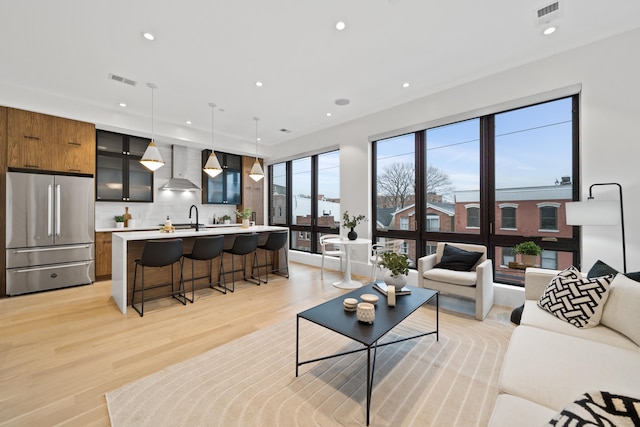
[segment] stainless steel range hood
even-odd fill
[[[164,190],[187,191],[195,191],[200,190],[200,187],[196,185],[184,177],[186,176],[187,164],[187,147],[172,145],[171,166],[171,179],[159,189]]]

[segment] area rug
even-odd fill
[[[110,392],[106,396],[111,422],[114,427],[141,426],[362,426],[366,424],[366,351],[302,366],[295,378],[296,322],[293,318],[273,325]],[[440,340],[433,335],[384,347],[378,350],[371,407],[371,426],[486,426],[498,393],[497,382],[503,358],[513,327],[508,320],[508,310],[495,306],[487,319],[481,323],[470,317],[440,310]],[[362,346],[319,326],[301,319],[300,324],[300,360],[306,360]],[[409,336],[435,327],[435,307],[425,305],[388,334],[383,341]]]

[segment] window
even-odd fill
[[[556,251],[548,250],[543,250],[541,254],[541,268],[550,269],[558,269],[558,255]]]
[[[337,234],[341,218],[340,199],[340,184],[339,155],[338,150],[275,164],[269,166],[269,173],[272,181],[269,190],[270,211],[269,225],[284,225],[289,227],[291,231],[290,249],[301,251],[319,253],[318,236],[325,234]]]
[[[501,222],[500,229],[510,229],[514,230],[517,229],[516,222],[516,206],[506,205],[500,205],[501,211]]]
[[[440,231],[440,218],[437,214],[433,214],[427,213],[427,228],[426,226],[427,231]]]
[[[557,213],[559,204],[539,204],[540,220],[540,231],[558,231],[558,217]]]
[[[468,228],[480,228],[480,210],[479,206],[475,205],[469,205],[465,206],[466,210],[467,223],[466,226]]]
[[[508,266],[510,262],[515,262],[515,252],[513,248],[510,248],[504,247],[502,248],[501,249],[501,266],[505,266],[506,267]]]
[[[564,222],[564,203],[579,199],[578,186],[574,184],[579,176],[579,135],[578,131],[579,99],[577,95],[443,125],[439,125],[411,133],[372,142],[373,193],[374,239],[399,238],[416,242],[410,258],[417,259],[432,252],[437,242],[450,241],[484,244],[495,259],[494,281],[512,284],[523,284],[524,272],[507,266],[514,258],[512,247],[521,241],[533,239],[545,250],[557,252],[557,267],[579,263],[580,240],[578,230]]]
[[[403,230],[409,230],[409,218],[407,217],[400,217],[400,229]]]
[[[286,211],[287,213],[287,188],[286,163],[280,163],[269,166],[270,176],[270,206],[271,204],[269,223],[273,225],[278,225],[287,224]]]

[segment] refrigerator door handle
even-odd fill
[[[86,262],[74,263],[61,264],[49,266],[29,268],[22,269],[16,270],[10,270],[16,273],[27,273],[37,271],[65,268],[81,266],[87,265],[91,262],[87,261]]]
[[[15,254],[41,252],[58,251],[62,250],[85,249],[91,246],[87,244],[85,245],[64,246],[58,247],[37,248],[33,249],[14,249],[12,252]]]
[[[53,216],[52,207],[52,185],[50,184],[48,185],[47,214],[47,236],[52,236],[52,214]]]
[[[60,202],[61,186],[56,184],[55,210],[55,230],[56,236],[60,236],[61,231],[60,228],[61,223],[60,214]]]

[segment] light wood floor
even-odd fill
[[[320,269],[292,262],[290,279],[270,275],[269,283],[259,286],[236,281],[236,293],[224,295],[208,288],[197,291],[195,303],[184,306],[170,297],[146,305],[144,318],[129,308],[127,315],[122,315],[111,298],[111,281],[105,281],[86,286],[2,299],[0,303],[0,426],[50,426],[54,425],[109,426],[109,420],[104,393],[199,354],[347,292],[330,285],[341,277],[339,272],[325,271],[324,281],[320,279]]]

